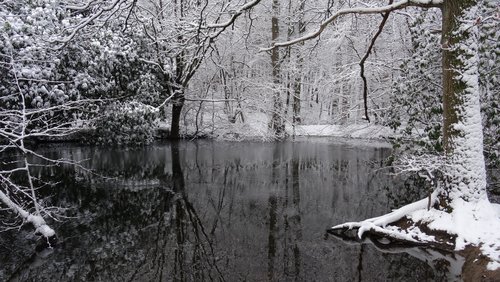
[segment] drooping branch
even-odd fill
[[[13,211],[25,221],[31,223],[35,228],[36,232],[47,238],[53,237],[55,234],[54,230],[47,225],[42,217],[38,215],[34,215],[30,213],[14,202],[4,193],[0,189],[0,201]]]
[[[364,70],[365,70],[365,62],[368,58],[371,53],[377,39],[382,32],[385,25],[389,16],[391,11],[388,11],[383,14],[383,18],[379,26],[378,30],[372,39],[368,48],[365,54],[359,63],[360,67],[360,75],[363,81],[363,90],[364,112],[364,118],[370,123],[370,119],[368,113],[368,105],[367,101],[368,93],[367,81]],[[389,5],[393,3],[393,0],[389,0]]]
[[[280,47],[285,47],[289,46],[318,37],[327,27],[331,23],[341,16],[349,14],[377,14],[390,12],[396,10],[402,9],[411,6],[422,7],[424,8],[441,7],[443,0],[403,0],[395,3],[384,6],[378,7],[367,7],[369,8],[360,7],[343,9],[333,14],[319,25],[318,29],[308,34],[298,38],[291,40],[283,42],[275,43],[271,46],[266,48],[261,48],[260,52],[261,51],[269,51],[275,48]]]

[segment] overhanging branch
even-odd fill
[[[411,6],[421,7],[424,8],[441,7],[443,0],[403,0],[395,3],[384,6],[378,7],[372,7],[366,8],[360,7],[344,9],[338,11],[321,23],[318,29],[308,34],[298,38],[291,40],[283,42],[275,43],[271,46],[266,48],[261,48],[260,52],[265,51],[269,51],[275,48],[280,47],[285,47],[289,46],[318,37],[326,28],[328,25],[338,18],[343,15],[352,14],[376,14],[385,13],[405,8]]]
[[[377,39],[382,32],[385,25],[389,16],[391,11],[387,11],[387,12],[383,14],[383,18],[380,24],[377,32],[372,39],[368,48],[365,54],[359,63],[360,67],[360,75],[363,81],[363,90],[364,112],[364,118],[370,123],[370,119],[368,113],[368,109],[367,100],[368,92],[367,81],[366,77],[364,73],[365,62],[369,56],[374,46]],[[390,0],[389,5],[393,3],[393,0]]]

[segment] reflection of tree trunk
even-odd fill
[[[269,209],[269,225],[268,248],[268,277],[271,282],[274,278],[275,268],[274,262],[276,255],[276,246],[278,225],[277,224],[277,215],[278,199],[274,191],[270,191],[268,203]],[[275,185],[278,186],[280,185],[280,175],[279,170],[281,163],[282,158],[279,144],[275,144],[273,151],[273,158],[271,176],[271,181],[274,185],[270,188],[273,189]]]
[[[301,223],[300,200],[300,183],[299,168],[300,164],[299,159],[295,155],[297,150],[294,150],[294,157],[292,161],[292,182],[293,198],[293,202],[294,210],[295,214],[293,218],[293,225],[295,233],[295,239],[293,252],[294,254],[295,278],[297,279],[300,273],[301,260],[300,253],[300,249],[298,245],[299,242],[302,241],[302,227]]]
[[[173,142],[171,146],[172,171],[173,189],[173,191],[177,193],[181,193],[184,195],[185,186],[183,173],[182,168],[180,163],[179,148],[179,143],[175,142]]]
[[[270,281],[274,281],[274,260],[276,256],[276,244],[277,222],[277,197],[274,195],[270,195],[268,204],[269,206],[269,225],[268,248],[268,277]]]
[[[183,195],[177,198],[174,203],[175,207],[175,228],[176,248],[174,252],[175,259],[174,268],[175,281],[184,281],[187,279],[184,275],[185,271],[184,266],[185,258],[184,249],[184,245],[186,237],[187,225],[186,220],[186,208],[184,204],[184,199],[185,191],[183,172],[180,163],[179,144],[175,142],[171,144],[172,177],[173,185],[172,189],[177,194]]]
[[[175,207],[175,228],[176,248],[174,252],[175,259],[174,268],[174,276],[176,281],[185,281],[184,273],[185,271],[183,266],[184,264],[184,256],[185,228],[186,224],[185,219],[185,211],[182,199],[180,196],[174,203]],[[172,162],[173,190],[176,193],[184,194],[184,181],[183,177],[179,159],[179,149],[177,143],[173,143],[171,147]]]
[[[203,223],[193,205],[189,202],[185,188],[185,181],[180,160],[179,143],[175,142],[171,146],[172,176],[173,185],[172,189],[177,194],[177,198],[174,203],[175,207],[175,227],[176,243],[174,273],[176,281],[185,281],[190,279],[184,273],[190,273],[199,280],[212,280],[225,281],[216,263],[216,256],[213,248],[212,241],[205,230]],[[188,242],[192,243],[192,254],[190,257],[186,252],[184,244]],[[212,271],[216,271],[217,277],[212,277]],[[192,260],[188,260],[189,256]]]
[[[364,248],[362,247],[365,245],[361,244],[360,245],[360,250],[358,258],[358,264],[357,268],[358,272],[358,281],[362,282],[362,272],[363,268],[362,266],[363,262],[362,260],[363,256],[363,252]]]
[[[284,272],[285,276],[296,281],[299,280],[301,265],[301,254],[299,244],[302,240],[302,231],[300,205],[300,178],[299,173],[300,165],[300,161],[296,154],[295,146],[292,146],[293,156],[289,166],[287,162],[286,171],[287,173],[285,187],[287,187],[285,194],[285,199],[283,207],[285,212],[284,217],[284,243],[283,258],[285,267]],[[289,195],[288,187],[291,181],[291,202],[288,201]],[[291,256],[292,261],[289,260]]]

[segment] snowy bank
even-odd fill
[[[364,124],[336,125],[299,125],[295,126],[295,133],[291,126],[287,126],[287,132],[291,135],[295,134],[297,136],[310,136],[333,137],[359,138],[364,139],[379,139],[391,137],[395,137],[395,132],[388,127],[379,125],[366,123]]]
[[[454,251],[460,251],[469,246],[475,246],[480,248],[483,255],[487,256],[490,261],[486,268],[492,271],[500,268],[500,205],[491,203],[486,199],[475,202],[467,202],[461,199],[455,200],[452,205],[453,211],[450,213],[432,208],[427,210],[427,198],[426,198],[395,210],[388,214],[358,222],[349,222],[331,227],[331,230],[344,230],[358,229],[357,235],[360,239],[365,232],[371,232],[406,242],[434,245],[452,244],[452,241],[441,241],[418,228],[423,225],[432,232],[445,232],[452,236],[456,236],[454,240]],[[404,217],[409,219],[414,223],[410,227],[402,228],[392,224]],[[435,191],[432,196],[432,203],[437,202],[437,194]]]
[[[198,129],[191,124],[184,126],[183,133],[188,136],[201,135],[211,137],[217,139],[241,141],[242,140],[255,140],[270,141],[274,140],[273,134],[268,127],[269,123],[269,118],[267,114],[263,113],[254,113],[245,115],[245,122],[240,122],[230,123],[226,118],[219,116],[212,117],[206,116],[203,117],[204,122],[198,124]],[[383,139],[397,136],[397,133],[388,127],[365,122],[342,125],[338,124],[307,124],[294,126],[290,123],[286,123],[285,129],[288,136],[309,137],[339,137],[361,139]],[[170,125],[162,121],[157,127],[163,131],[168,130]]]

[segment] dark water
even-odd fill
[[[443,279],[450,270],[426,262],[426,250],[404,249],[381,252],[372,244],[346,243],[324,232],[329,226],[346,221],[359,220],[385,213],[396,205],[409,201],[408,195],[395,190],[405,185],[380,170],[390,151],[388,147],[375,144],[367,145],[318,139],[279,143],[233,143],[201,141],[156,145],[137,150],[128,150],[97,147],[58,146],[39,149],[40,153],[55,158],[68,158],[82,161],[83,166],[94,169],[92,173],[76,166],[49,167],[35,172],[38,177],[60,181],[57,185],[43,189],[47,204],[69,207],[68,218],[51,224],[58,231],[59,242],[54,248],[39,252],[35,251],[37,240],[30,229],[0,233],[0,281],[212,281],[430,281]]]

